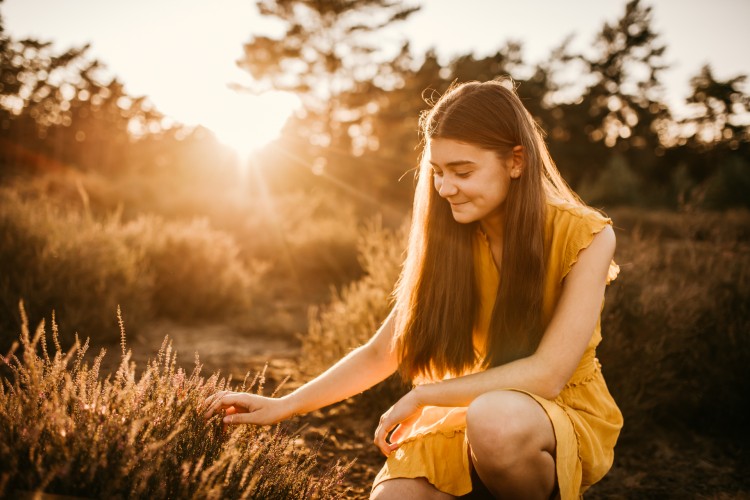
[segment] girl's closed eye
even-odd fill
[[[467,171],[465,172],[456,172],[456,176],[460,178],[468,178],[472,173],[472,171]]]
[[[438,177],[442,177],[443,176],[443,172],[442,171],[435,168],[433,168],[433,172],[434,176]]]

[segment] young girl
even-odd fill
[[[540,131],[508,81],[456,84],[419,120],[425,144],[416,189],[407,257],[395,293],[395,307],[374,336],[315,379],[281,399],[223,390],[208,399],[206,416],[225,409],[227,424],[269,424],[343,400],[378,383],[396,371],[415,386],[382,416],[373,441],[388,458],[373,485],[371,498],[453,498],[481,488],[500,498],[578,498],[588,487],[603,477],[610,467],[623,419],[605,384],[594,350],[601,339],[599,318],[606,286],[619,272],[613,261],[615,239],[610,220],[584,205],[561,178],[550,157]]]

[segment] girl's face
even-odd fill
[[[450,203],[453,216],[456,221],[463,224],[478,221],[488,222],[494,219],[502,219],[505,202],[511,181],[520,175],[520,166],[517,160],[516,150],[505,159],[499,157],[496,152],[484,149],[474,145],[450,139],[438,138],[429,140],[425,152],[426,159],[432,165],[433,171],[434,186],[440,196]]]

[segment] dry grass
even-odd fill
[[[609,385],[625,413],[627,425],[639,430],[652,421],[675,421],[704,428],[715,424],[728,425],[740,422],[747,408],[746,396],[750,391],[747,367],[750,361],[750,215],[746,212],[710,213],[689,213],[649,212],[629,210],[612,215],[619,226],[617,258],[622,268],[621,275],[609,289],[602,322],[604,341],[599,351]]]
[[[0,193],[0,260],[0,350],[7,349],[20,327],[20,317],[14,314],[18,300],[24,300],[34,325],[53,309],[61,320],[61,343],[70,347],[75,331],[104,343],[117,342],[118,330],[112,315],[119,304],[125,312],[132,332],[138,333],[140,327],[155,317],[183,321],[225,318],[247,310],[258,293],[258,281],[268,267],[254,260],[249,264],[240,258],[238,245],[230,234],[211,227],[206,220],[168,221],[156,216],[143,216],[125,223],[117,213],[96,219],[89,212],[67,209],[35,197],[27,199],[13,190],[3,189]]]
[[[32,492],[100,498],[330,498],[342,495],[340,483],[348,466],[336,463],[319,475],[315,452],[297,448],[294,435],[281,426],[224,428],[218,415],[204,421],[199,405],[211,392],[232,386],[231,381],[214,374],[206,380],[200,376],[201,366],[197,359],[191,375],[179,368],[170,343],[166,337],[157,355],[138,376],[125,342],[124,327],[121,332],[121,363],[115,374],[104,377],[99,373],[105,349],[89,364],[85,359],[88,341],[82,346],[77,341],[71,350],[60,349],[57,326],[52,320],[52,346],[48,346],[43,323],[31,338],[22,308],[23,328],[20,338],[22,352],[17,356],[12,352],[2,358],[3,378],[0,387],[0,428],[4,431],[0,444],[0,496],[12,496]],[[263,374],[248,382],[249,374],[237,390],[262,391]]]
[[[357,243],[359,258],[364,274],[362,278],[346,286],[340,291],[332,290],[332,299],[326,306],[310,308],[309,315],[310,319],[308,332],[301,337],[303,357],[302,371],[308,374],[315,374],[323,371],[354,348],[365,343],[377,329],[388,314],[391,306],[391,292],[400,272],[406,235],[406,227],[396,232],[384,228],[379,220],[375,219],[365,226],[360,233]]]

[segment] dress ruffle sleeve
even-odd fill
[[[607,226],[612,224],[611,219],[590,208],[570,205],[564,208],[571,216],[567,218],[568,224],[558,227],[557,230],[564,233],[555,238],[554,243],[564,247],[553,249],[554,253],[562,256],[562,270],[560,281],[564,279],[577,261],[581,251],[587,248],[591,243],[596,235]],[[620,268],[613,260],[610,264],[606,283],[609,284],[618,276]]]

